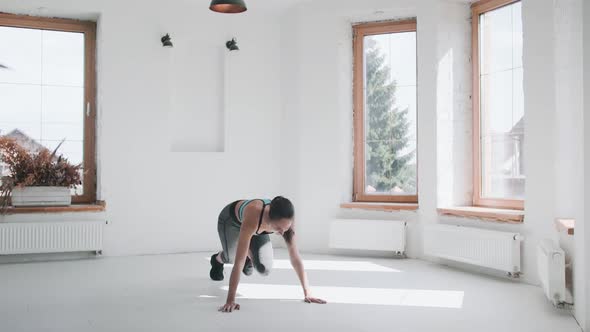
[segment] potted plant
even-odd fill
[[[61,155],[57,156],[57,151],[63,143],[63,140],[52,153],[46,147],[36,151],[29,151],[19,144],[15,139],[4,136],[0,138],[0,160],[8,168],[8,175],[1,176],[0,195],[0,208],[5,212],[10,200],[15,207],[22,206],[66,206],[71,204],[71,193],[69,189],[81,184],[81,174],[82,164],[72,165]]]

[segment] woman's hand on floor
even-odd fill
[[[304,300],[307,303],[325,304],[327,303],[326,301],[321,299],[309,296],[306,296]]]
[[[218,311],[223,312],[231,312],[234,310],[240,310],[240,305],[234,302],[231,302],[227,303],[218,309]]]

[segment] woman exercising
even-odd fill
[[[251,275],[254,268],[263,275],[268,275],[272,268],[273,262],[273,251],[269,234],[276,232],[283,237],[287,245],[291,263],[298,276],[303,289],[304,301],[308,303],[327,303],[324,300],[312,297],[303,264],[295,243],[295,234],[293,226],[294,210],[293,204],[286,198],[278,196],[271,201],[267,199],[241,200],[231,203],[221,211],[218,221],[218,231],[223,250],[211,256],[211,267],[210,276],[212,280],[220,281],[224,279],[223,267],[224,263],[233,263],[226,304],[218,309],[223,312],[230,312],[240,309],[240,305],[235,302],[235,298],[241,271],[246,275]]]

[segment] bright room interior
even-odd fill
[[[585,227],[589,135],[590,83],[590,2],[579,0],[203,0],[140,1],[132,0],[0,0],[0,331],[306,331],[590,331],[590,256],[586,256],[590,229]]]

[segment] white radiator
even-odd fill
[[[0,255],[43,253],[54,253],[92,251],[97,253],[101,253],[103,246],[103,230],[105,223],[104,221],[87,221],[83,222],[64,222],[12,223],[0,223]]]
[[[545,238],[537,247],[537,263],[538,273],[541,283],[541,285],[547,298],[556,306],[560,306],[566,303],[572,303],[571,293],[566,289],[566,277],[565,252],[551,240]]]
[[[424,232],[424,251],[426,255],[485,267],[506,272],[511,276],[518,277],[521,271],[520,246],[523,237],[516,233],[505,232],[486,230],[459,226],[443,225],[433,225],[431,226],[426,226]]]
[[[343,219],[339,219],[332,222],[330,232],[330,247],[337,249],[356,249],[367,250],[392,251],[399,255],[404,255],[406,244],[406,223],[401,221],[379,220]]]

